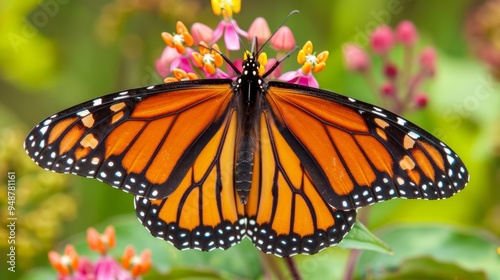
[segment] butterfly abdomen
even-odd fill
[[[238,194],[242,203],[246,204],[250,190],[251,185],[252,181],[254,154],[254,146],[251,137],[247,134],[242,137],[239,147],[238,145],[235,167],[235,183]]]

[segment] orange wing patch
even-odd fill
[[[326,203],[302,166],[300,161],[276,125],[269,112],[263,112],[260,119],[260,145],[255,157],[253,178],[248,201],[245,207],[246,214],[249,220],[248,225],[248,234],[256,246],[264,252],[284,256],[294,255],[298,253],[313,254],[326,247],[339,242],[348,231],[354,223],[355,211],[337,211]]]
[[[180,184],[170,196],[161,200],[151,200],[140,198],[136,198],[136,212],[143,223],[155,236],[166,239],[179,249],[196,248],[206,251],[216,248],[226,248],[239,242],[242,237],[240,230],[245,228],[239,221],[244,214],[242,206],[237,205],[237,196],[233,180],[234,172],[234,161],[236,130],[236,112],[233,111],[217,132],[200,153]],[[157,220],[162,222],[152,224],[147,221]]]

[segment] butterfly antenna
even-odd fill
[[[268,70],[266,71],[262,77],[263,78],[265,78],[273,72],[281,63],[282,62],[286,59],[293,53],[298,49],[298,46],[295,46],[293,50],[292,50],[286,54],[280,59],[276,61],[272,67]]]
[[[298,10],[294,10],[290,12],[278,27],[271,35],[261,46],[258,50],[257,53],[258,54],[260,54],[264,46],[268,44],[271,39],[272,38],[273,38],[279,29],[284,26],[284,25],[290,17],[292,14],[299,13],[299,11]],[[290,54],[289,52],[288,56]]]

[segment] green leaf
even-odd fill
[[[428,267],[420,270],[430,275],[441,276],[437,271],[445,268],[444,262],[457,266],[460,270],[456,270],[458,276],[463,271],[474,273],[484,272],[488,279],[500,279],[500,257],[497,252],[497,247],[500,241],[476,228],[465,228],[456,226],[436,224],[413,224],[409,225],[400,225],[386,228],[376,234],[393,249],[394,254],[390,256],[366,251],[362,253],[356,268],[357,277],[364,278],[369,277],[379,279],[389,271],[394,270],[411,270],[405,266],[411,265],[407,259],[426,258],[431,258],[436,261],[418,261],[420,267],[427,263]],[[474,278],[456,278],[460,279],[476,279]]]
[[[223,276],[222,274],[212,270],[200,268],[186,267],[177,267],[170,270],[166,275],[161,275],[162,279],[210,279],[219,280],[234,279],[235,276]],[[161,279],[157,277],[153,279]]]
[[[346,249],[353,249],[368,250],[388,254],[392,254],[392,251],[390,247],[380,239],[372,233],[361,223],[357,221],[354,226],[339,245],[339,247]]]
[[[485,273],[480,271],[469,271],[453,263],[442,262],[429,257],[421,257],[419,258],[404,260],[399,268],[394,269],[394,271],[386,271],[382,278],[386,280],[394,280],[399,279],[403,280],[412,279],[426,279],[428,280],[453,279],[474,280],[487,279]]]

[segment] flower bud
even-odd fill
[[[370,67],[370,59],[368,55],[365,50],[358,45],[351,43],[343,45],[343,54],[346,67],[349,70],[357,72],[363,72],[367,71]]]
[[[272,47],[276,50],[281,51],[281,50],[286,51],[291,51],[295,46],[296,42],[292,32],[290,28],[286,26],[282,26],[277,30],[275,34],[271,39],[270,43]]]
[[[387,63],[389,64],[384,65],[384,74],[387,78],[391,79],[395,79],[396,78],[398,74],[398,70],[397,66],[391,63]]]
[[[437,56],[435,49],[431,47],[427,47],[421,52],[420,57],[420,63],[422,67],[426,74],[430,75],[428,76],[433,76],[435,72],[436,68],[436,64]]]
[[[394,43],[394,37],[392,29],[386,25],[383,25],[375,29],[371,36],[371,42],[370,40],[371,47],[374,53],[380,55],[387,53],[392,47]]]
[[[267,40],[268,40],[271,35],[271,32],[267,22],[263,17],[257,17],[252,23],[248,31],[248,35],[247,36],[248,40],[252,41],[254,37],[256,37],[258,43],[263,43]]]
[[[191,34],[195,43],[197,44],[202,41],[207,42],[211,42],[213,39],[213,30],[205,24],[196,22],[192,25],[191,30]]]
[[[380,88],[382,95],[387,96],[394,96],[395,92],[395,88],[393,84],[389,82],[385,82]]]
[[[428,98],[426,94],[424,93],[419,93],[415,95],[413,99],[413,102],[416,108],[421,109],[425,108],[427,106],[428,102]]]
[[[416,29],[414,24],[410,21],[409,20],[405,20],[398,24],[398,25],[395,32],[396,40],[406,46],[413,46],[417,40],[418,38],[418,33]]]

